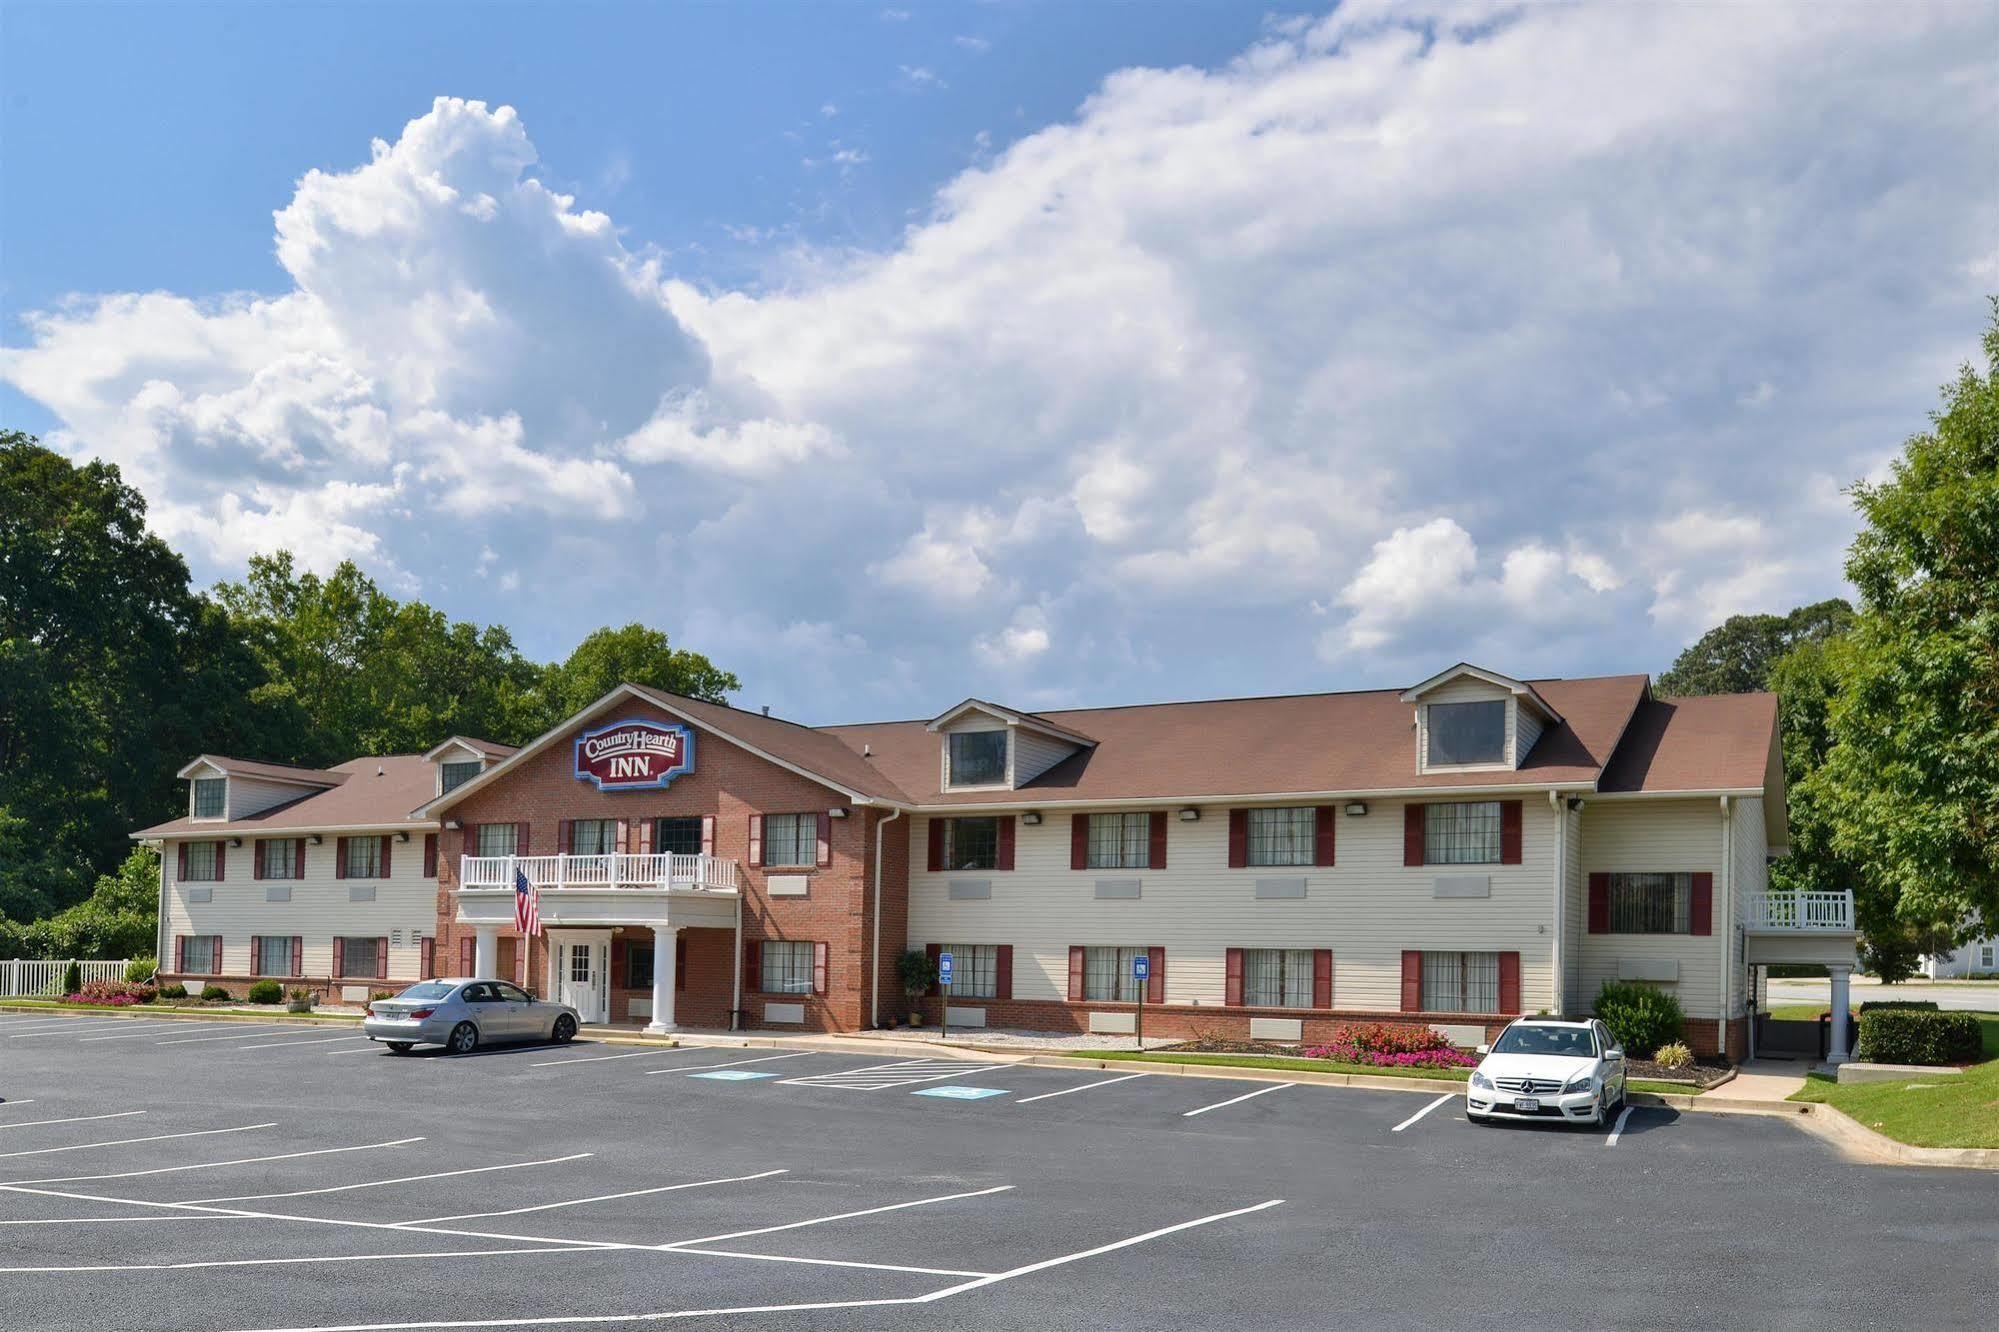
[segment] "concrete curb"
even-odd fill
[[[1035,1054],[1018,1061],[1032,1066],[1058,1068],[1091,1068],[1107,1071],[1131,1071],[1163,1075],[1309,1085],[1358,1087],[1368,1089],[1421,1092],[1434,1095],[1440,1092],[1464,1092],[1467,1084],[1461,1081],[1412,1077],[1406,1078],[1301,1070],[1267,1069],[1247,1066],[1191,1064],[1130,1059],[1107,1059],[1078,1056]]]
[[[1902,1143],[1877,1132],[1829,1104],[1821,1103],[1798,1103],[1797,1108],[1807,1113],[1800,1121],[1808,1130],[1841,1148],[1852,1158],[1876,1163],[1945,1168],[1999,1170],[1999,1149],[1975,1148],[1928,1148]]]
[[[361,1016],[298,1014],[283,1012],[269,1014],[228,1010],[194,1010],[138,1006],[95,1008],[54,1008],[44,1005],[19,1005],[0,1003],[0,1013],[38,1015],[67,1019],[126,1017],[204,1022],[239,1022],[253,1024],[283,1024],[358,1028]]]

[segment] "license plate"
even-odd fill
[[[1519,1112],[1537,1112],[1542,1107],[1538,1098],[1515,1098],[1514,1107]]]

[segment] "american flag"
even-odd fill
[[[537,936],[541,931],[538,912],[538,894],[531,885],[524,871],[517,869],[515,880],[516,904],[516,927],[523,936]]]

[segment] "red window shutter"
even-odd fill
[[[224,936],[220,935],[211,936],[213,941],[211,974],[219,975],[224,971],[223,956]]]
[[[428,833],[424,835],[423,852],[423,874],[426,879],[436,879],[438,870],[438,833]]]
[[[819,867],[830,867],[831,855],[831,814],[826,811],[819,811],[817,818],[817,834],[815,864]]]
[[[379,849],[377,877],[385,879],[389,878],[391,874],[391,852],[394,838],[387,836],[383,836],[378,839]]]
[[[675,991],[684,991],[687,987],[687,940],[685,934],[675,933]]]
[[[377,941],[375,978],[380,979],[386,979],[388,974],[389,938],[380,936]]]
[[[215,860],[216,871],[215,879],[218,883],[225,879],[225,870],[227,845],[226,841],[216,841],[215,846],[216,851]]]
[[[1016,823],[1015,816],[1008,815],[999,817],[998,827],[997,870],[1010,871],[1015,868],[1016,840]]]
[[[1712,931],[1712,916],[1713,874],[1703,872],[1692,874],[1690,911],[1691,917],[1691,932],[1696,935],[1710,935]]]
[[[1501,825],[1501,864],[1522,864],[1522,832],[1523,802],[1519,800],[1500,801]]]
[[[336,879],[344,879],[347,875],[348,857],[347,853],[348,839],[344,837],[336,838]]]
[[[1071,946],[1069,950],[1068,967],[1068,999],[1073,1002],[1082,1001],[1084,994],[1085,950],[1084,946]]]
[[[1233,868],[1247,867],[1247,809],[1230,809],[1227,845],[1228,867]]]
[[[460,970],[462,977],[474,977],[476,964],[475,939],[471,936],[465,936],[460,939]]]
[[[1518,1014],[1521,1009],[1520,980],[1520,954],[1516,951],[1499,952],[1499,1010],[1505,1014]]]
[[[1009,944],[1000,944],[996,949],[995,988],[995,1000],[1005,1001],[1011,999],[1013,964],[1013,946]]]
[[[525,820],[515,824],[516,836],[515,855],[520,856],[526,856],[529,852],[530,838],[529,840],[530,826]]]
[[[423,936],[420,942],[420,979],[433,979],[435,972],[435,938],[431,936]]]
[[[1421,1011],[1422,962],[1422,953],[1417,950],[1404,950],[1402,954],[1400,1006],[1401,1011]]]
[[[1415,802],[1404,806],[1404,866],[1422,866],[1425,862],[1425,821],[1424,806]]]
[[[184,973],[185,946],[186,936],[175,936],[174,970],[176,974]]]
[[[941,984],[935,979],[939,967],[942,950],[942,945],[933,943],[925,945],[925,951],[929,961],[933,978],[932,984],[928,988],[925,994],[934,995],[941,993]]]
[[[813,994],[822,996],[827,993],[828,977],[829,945],[823,942],[814,942],[813,947]]]
[[[1088,869],[1089,835],[1089,815],[1082,813],[1072,814],[1071,863],[1072,870]]]
[[[1592,873],[1588,877],[1587,929],[1589,934],[1604,934],[1609,932],[1610,921],[1609,898],[1609,873]]]
[[[764,820],[761,814],[748,815],[748,862],[751,867],[761,868],[763,864],[763,832]]]
[[[1327,1009],[1332,1007],[1332,973],[1333,955],[1330,949],[1314,950],[1312,1002],[1314,1008]]]
[[[1167,868],[1167,832],[1168,816],[1165,811],[1155,811],[1150,816],[1148,868],[1155,870],[1163,870]]]
[[[1338,806],[1327,805],[1316,807],[1314,865],[1321,867],[1331,867],[1336,864],[1335,853],[1336,829]]]
[[[461,853],[464,858],[475,858],[478,854],[478,825],[466,824],[461,835],[462,848]]]
[[[294,857],[293,878],[302,880],[305,870],[305,853],[306,841],[304,837],[294,839]]]
[[[1149,968],[1146,1001],[1153,1004],[1164,1003],[1166,952],[1164,947],[1148,947]]]
[[[1239,1007],[1244,1005],[1244,950],[1240,948],[1227,948],[1225,952],[1225,1006]]]
[[[927,869],[932,872],[943,871],[944,839],[946,820],[934,817],[929,820],[928,829]]]
[[[262,936],[253,936],[250,963],[249,974],[254,977],[262,975]]]
[[[294,935],[291,939],[291,975],[295,977],[302,975],[302,938]]]
[[[573,820],[558,820],[557,827],[557,854],[570,854],[573,847]]]
[[[702,815],[701,850],[702,854],[712,856],[715,848],[716,819],[714,815]]]
[[[333,941],[333,958],[331,975],[334,979],[346,976],[345,957],[345,939],[337,936]]]
[[[761,969],[761,942],[750,941],[744,949],[744,989],[746,993],[760,992],[762,988]]]
[[[266,853],[268,849],[269,843],[263,840],[255,840],[253,844],[253,880],[261,880],[265,878]]]
[[[185,880],[187,876],[188,846],[186,842],[177,843],[177,881]]]

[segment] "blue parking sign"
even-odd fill
[[[1134,955],[1132,961],[1132,975],[1135,980],[1144,981],[1149,978],[1149,954],[1141,952]]]
[[[938,964],[938,978],[940,985],[948,986],[952,983],[953,961],[953,956],[949,951],[939,953]]]

